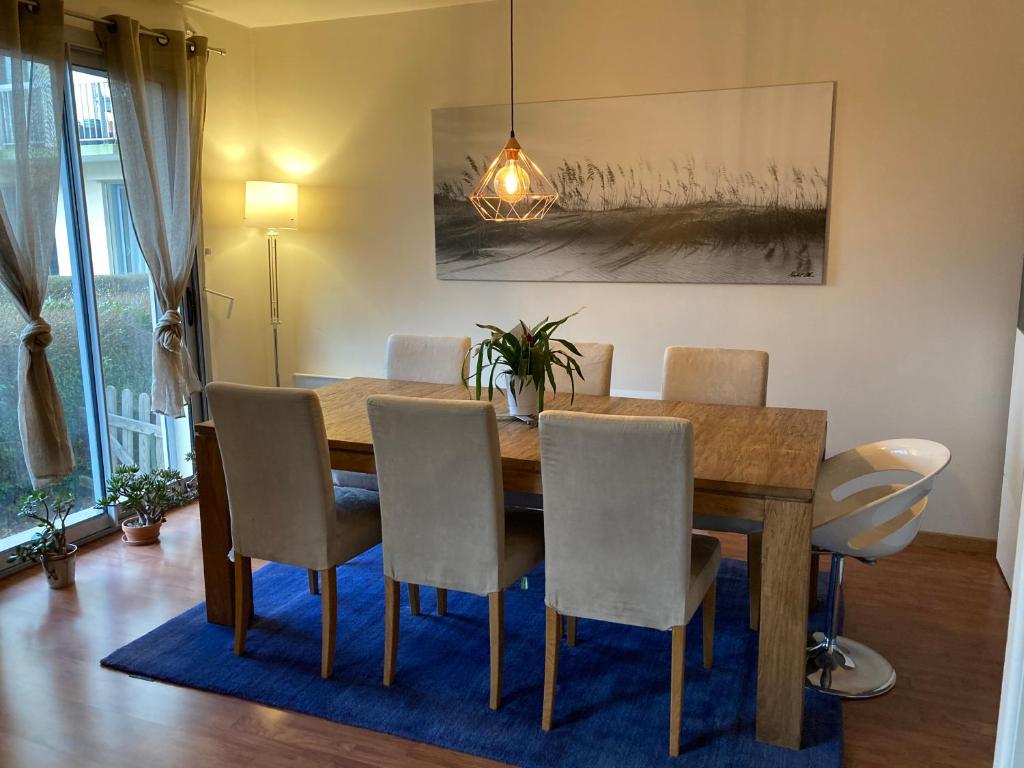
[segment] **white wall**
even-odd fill
[[[936,488],[925,528],[994,538],[999,502],[1014,324],[1024,239],[1024,48],[1024,4],[1007,0],[981,2],[796,0],[633,0],[519,0],[517,94],[525,101],[829,80],[838,81],[828,279],[824,287],[439,282],[434,276],[430,115],[431,108],[501,102],[507,95],[506,4],[494,3],[252,31],[255,72],[255,121],[237,95],[211,90],[207,143],[242,143],[244,160],[224,166],[207,186],[208,237],[221,243],[208,263],[209,286],[245,295],[245,323],[218,326],[216,373],[227,378],[269,381],[262,241],[240,228],[242,177],[251,171],[254,141],[262,155],[257,171],[266,178],[299,181],[301,230],[281,237],[284,380],[294,371],[382,375],[385,337],[391,332],[470,333],[475,322],[509,322],[588,307],[567,332],[576,338],[616,344],[615,389],[657,390],[662,351],[669,344],[760,348],[771,352],[770,404],[828,409],[830,452],[884,437],[911,435],[938,439],[952,447],[954,462]]]

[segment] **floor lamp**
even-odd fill
[[[280,387],[278,328],[280,324],[279,307],[277,242],[280,230],[297,229],[297,207],[298,189],[295,183],[278,183],[266,181],[247,181],[245,188],[245,222],[247,226],[265,229],[267,241],[267,251],[270,292],[270,314],[274,345],[275,386]]]

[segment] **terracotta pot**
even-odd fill
[[[42,557],[41,564],[45,574],[48,586],[52,589],[61,589],[71,586],[75,583],[75,569],[77,546],[72,544],[67,546],[67,552],[62,555],[47,554]]]
[[[133,546],[141,546],[154,544],[159,541],[160,530],[162,522],[145,526],[129,525],[134,521],[138,521],[138,516],[133,516],[122,522],[123,540],[126,543]]]

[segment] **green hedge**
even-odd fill
[[[137,392],[149,391],[151,370],[152,319],[148,276],[143,274],[102,275],[94,278],[99,324],[104,384]],[[59,486],[77,496],[79,509],[92,504],[93,496],[85,403],[72,284],[69,276],[50,276],[43,316],[52,326],[54,339],[48,354],[65,410],[75,458],[75,472]],[[24,522],[15,519],[17,498],[31,489],[23,458],[17,416],[17,373],[19,336],[26,323],[8,293],[0,288],[0,537],[25,528]]]

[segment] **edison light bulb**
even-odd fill
[[[501,199],[512,204],[516,203],[528,194],[530,190],[530,181],[529,176],[518,161],[517,152],[506,151],[506,160],[504,164],[496,173],[493,182],[494,191]]]

